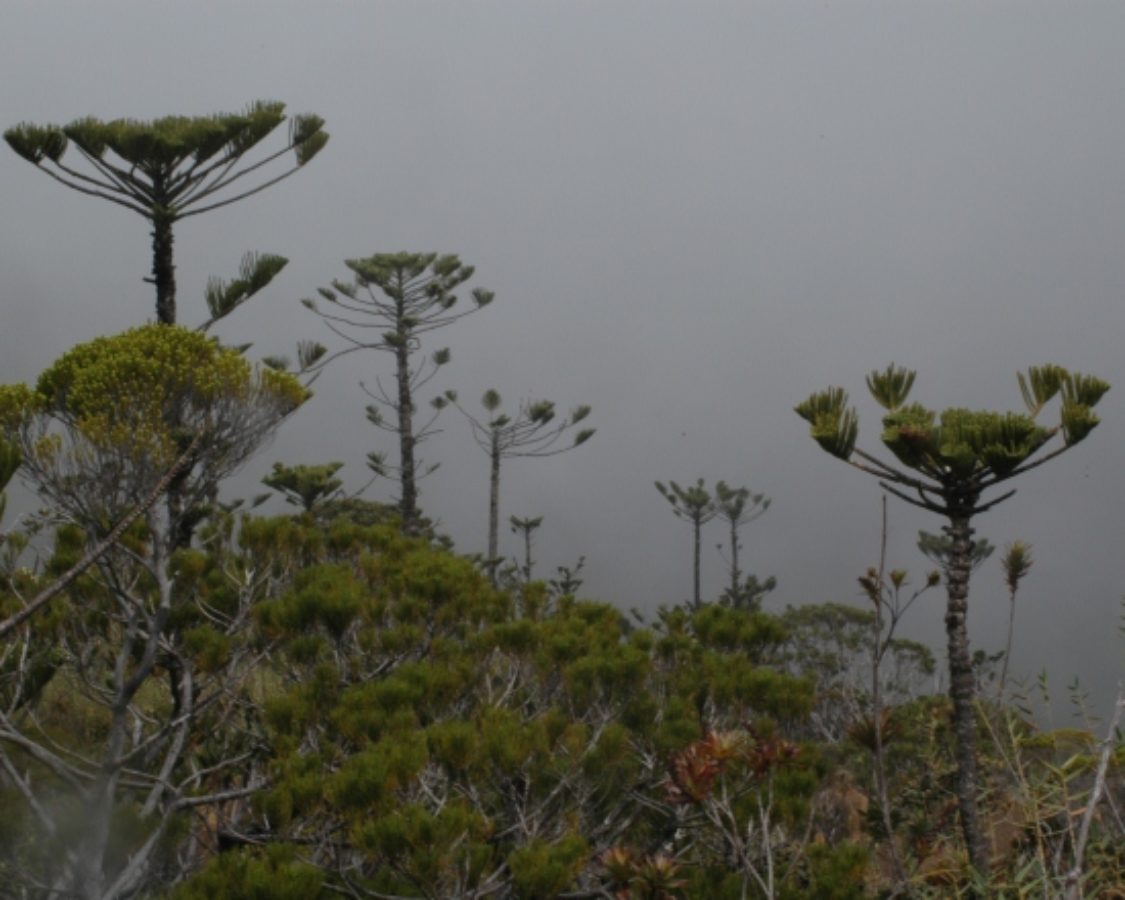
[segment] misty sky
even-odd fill
[[[780,582],[766,606],[860,599],[855,578],[879,558],[880,490],[873,480],[822,453],[791,408],[815,389],[842,384],[859,404],[862,448],[878,450],[878,409],[863,388],[864,374],[893,360],[919,370],[913,398],[929,405],[1021,409],[1015,371],[1048,361],[1100,375],[1115,386],[1097,408],[1104,422],[1082,446],[1019,480],[1017,496],[976,523],[995,545],[1021,539],[1034,545],[1035,565],[1020,594],[1014,667],[1024,675],[1047,669],[1058,694],[1077,675],[1105,708],[1123,671],[1121,620],[1125,421],[1125,53],[1125,6],[1113,3],[1001,2],[516,2],[51,2],[7,0],[0,7],[0,125],[236,111],[260,98],[324,116],[332,141],[305,171],[252,200],[180,223],[175,234],[180,313],[185,325],[202,322],[207,276],[233,276],[244,250],[279,252],[292,260],[279,279],[219,328],[225,342],[254,341],[253,356],[290,351],[298,339],[332,337],[297,301],[346,272],[342,259],[404,249],[459,253],[497,298],[489,309],[433,337],[427,349],[450,346],[454,359],[435,384],[472,401],[493,386],[512,404],[526,397],[593,405],[597,437],[572,454],[504,466],[501,515],[544,516],[537,553],[541,575],[587,556],[586,594],[647,612],[690,594],[690,532],[655,491],[653,480],[722,479],[768,493],[774,506],[744,533],[746,567]],[[6,326],[0,333],[0,378],[28,381],[72,344],[153,318],[147,223],[128,211],[64,189],[0,146],[0,287]],[[352,355],[316,382],[317,395],[226,491],[252,495],[272,462],[343,461],[349,488],[366,482],[365,453],[395,447],[365,422],[359,380],[390,376],[389,357]],[[424,453],[443,467],[423,484],[423,506],[466,553],[485,549],[488,463],[454,414]],[[973,647],[1002,648],[1008,600],[996,560],[976,574],[969,603]],[[913,546],[918,527],[936,531],[941,522],[892,499],[889,562],[923,577],[929,565]],[[943,596],[934,591],[906,622],[906,633],[943,649]],[[706,535],[705,592],[716,596],[724,579],[717,522]],[[367,496],[387,500],[394,485],[374,485]],[[501,547],[517,550],[505,527]]]

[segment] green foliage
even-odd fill
[[[1043,366],[1030,368],[1026,376],[1022,373],[1016,373],[1022,396],[1032,417],[1037,417],[1042,409],[1059,391],[1068,374],[1063,367],[1048,364]]]
[[[867,376],[867,385],[872,395],[881,406],[890,411],[897,410],[905,401],[913,385],[916,372],[898,367],[892,363],[884,372],[874,371]]]
[[[62,127],[22,124],[6,130],[3,137],[17,154],[63,184],[86,195],[99,197],[137,213],[153,224],[152,269],[157,298],[157,318],[163,325],[176,323],[175,282],[173,258],[173,226],[179,219],[213,210],[258,193],[302,167],[324,147],[328,138],[322,118],[302,114],[291,119],[286,147],[255,160],[243,159],[285,121],[284,103],[261,101],[251,104],[244,113],[193,117],[169,116],[149,121],[126,119],[103,121],[89,116]],[[247,254],[239,277],[228,284],[213,278],[204,293],[212,317],[203,328],[226,315],[267,284],[287,262],[280,256]],[[288,150],[293,150],[295,166],[279,174],[268,170]],[[78,164],[64,158],[71,142],[78,147],[82,160]],[[256,175],[257,181],[241,179]]]
[[[345,260],[353,276],[353,281],[333,280],[331,288],[318,288],[319,294],[331,307],[322,311],[313,299],[303,299],[301,304],[321,316],[329,330],[346,341],[346,348],[330,355],[306,354],[301,370],[319,373],[328,363],[342,355],[361,350],[385,352],[394,356],[396,390],[388,391],[376,379],[376,387],[363,389],[376,402],[365,409],[370,423],[397,436],[399,447],[398,467],[389,466],[382,451],[368,454],[369,468],[380,477],[395,471],[401,486],[399,507],[403,531],[417,535],[423,530],[418,505],[418,481],[438,466],[422,467],[416,456],[416,446],[434,433],[433,422],[450,400],[442,396],[433,401],[434,415],[427,422],[415,418],[417,390],[451,359],[448,348],[441,348],[427,357],[419,355],[422,337],[490,304],[494,295],[479,288],[472,291],[473,309],[455,309],[458,299],[456,289],[473,276],[474,268],[461,262],[456,255],[402,252]]]
[[[903,465],[934,479],[978,480],[990,474],[1000,481],[1015,474],[1057,431],[1037,424],[1036,419],[1046,403],[1062,392],[1060,427],[1067,447],[1080,442],[1099,421],[1091,410],[1109,388],[1105,381],[1050,365],[1032,369],[1017,376],[1029,414],[1005,413],[949,408],[939,414],[919,404],[903,405],[914,382],[914,372],[891,365],[884,372],[871,372],[866,381],[873,396],[888,412],[883,418],[883,442]],[[810,424],[812,436],[826,451],[842,459],[850,460],[859,428],[854,410],[847,406],[847,394],[838,387],[812,395],[795,409]]]
[[[529,899],[556,896],[573,884],[588,858],[588,847],[580,835],[570,834],[551,844],[537,839],[510,853],[507,862],[512,874],[512,881],[516,896]]]
[[[946,535],[933,534],[924,530],[919,530],[916,545],[925,556],[944,570],[948,565],[952,555],[952,540]],[[970,558],[971,569],[975,570],[994,553],[995,547],[985,538],[976,538],[973,542]]]
[[[696,483],[685,488],[673,481],[669,482],[667,486],[658,481],[654,484],[660,494],[670,503],[676,516],[692,523],[702,524],[714,518],[717,512],[711,493],[706,490],[703,479],[699,478]]]
[[[228,282],[215,277],[209,278],[205,291],[205,300],[213,321],[224,317],[267,285],[289,263],[285,257],[269,254],[248,253],[243,256],[238,277]]]
[[[718,515],[732,525],[740,525],[751,520],[767,510],[771,502],[764,494],[751,492],[747,487],[732,488],[721,480],[715,484],[715,502]]]
[[[310,512],[316,507],[325,503],[336,494],[343,482],[334,475],[343,467],[343,463],[335,462],[316,466],[305,465],[287,466],[275,461],[271,474],[261,480],[265,485],[283,493],[289,503],[299,506],[306,512]]]
[[[256,373],[237,352],[223,349],[199,332],[150,324],[113,337],[99,338],[71,349],[41,375],[36,386],[42,407],[99,449],[126,448],[135,460],[148,459],[158,466],[168,466],[186,447],[184,436],[198,430],[218,436],[232,424],[217,417],[233,402],[270,409],[276,418],[286,415],[308,397],[308,392],[295,379],[282,373],[263,371]]]
[[[225,114],[197,117],[170,116],[148,121],[121,119],[106,122],[93,118],[79,119],[64,127],[22,124],[6,130],[3,137],[21,157],[37,165],[45,159],[59,163],[71,141],[85,154],[100,161],[108,150],[149,179],[165,178],[183,164],[207,165],[210,172],[236,161],[264,139],[285,120],[284,103],[257,101],[242,114]],[[314,116],[295,117],[290,136],[290,146],[301,151],[297,163],[303,165],[322,148],[327,139],[322,130],[323,122]],[[195,185],[195,180],[185,179],[181,192]]]
[[[810,848],[808,884],[801,892],[787,895],[794,898],[799,896],[824,900],[858,900],[866,895],[864,880],[871,855],[866,847],[844,843],[834,847],[821,845]]]
[[[17,428],[26,422],[29,416],[39,411],[43,404],[43,399],[39,394],[23,384],[0,385],[0,428],[7,430]]]
[[[1030,416],[1013,413],[1002,414],[950,408],[942,412],[938,426],[933,412],[916,404],[884,416],[883,443],[907,466],[938,477],[947,472],[958,478],[966,478],[988,471],[1002,477],[1008,475],[1050,438],[1052,432],[1037,425]]]
[[[326,900],[337,895],[323,888],[323,873],[315,866],[299,861],[297,847],[283,845],[272,845],[259,850],[243,850],[216,855],[197,875],[170,891],[169,900]]]
[[[556,421],[555,402],[547,400],[523,401],[515,414],[499,412],[503,402],[500,394],[494,389],[488,389],[482,396],[482,407],[493,417],[482,423],[466,412],[466,416],[471,423],[479,446],[489,454],[499,454],[499,458],[549,456],[583,444],[595,433],[595,429],[581,429],[576,432],[573,441],[569,446],[557,447],[556,443],[562,434],[588,417],[592,408],[584,405],[576,407],[562,420]],[[444,397],[446,402],[457,405],[457,393],[449,390]],[[554,421],[554,427],[547,428]]]
[[[841,388],[832,388],[813,394],[795,408],[796,413],[810,423],[810,434],[825,451],[846,461],[851,457],[858,434],[858,418],[855,410],[847,405],[847,393]]]
[[[6,504],[6,496],[3,491],[17,471],[22,462],[22,454],[16,445],[0,437],[0,517],[2,517]],[[0,538],[1,544],[4,538]]]
[[[785,631],[770,616],[717,607],[692,616],[671,611],[659,632],[629,628],[614,608],[565,598],[526,617],[467,563],[391,532],[336,523],[315,567],[296,575],[294,589],[260,606],[257,620],[279,648],[280,689],[267,706],[273,786],[260,798],[259,809],[285,834],[347,835],[358,867],[348,871],[371,891],[407,896],[456,896],[496,878],[515,896],[550,896],[592,883],[596,857],[614,844],[625,821],[638,840],[658,841],[671,820],[642,796],[659,797],[667,759],[699,736],[705,720],[717,715],[731,726],[754,718],[762,723],[761,747],[772,746],[767,717],[791,722],[810,707],[810,684],[755,663],[783,639]],[[794,815],[817,781],[796,776],[777,781],[779,815]],[[344,585],[349,596],[347,625],[331,621]]]
[[[177,642],[199,678],[210,677],[250,648],[269,651],[241,696],[239,716],[198,737],[193,765],[207,766],[244,728],[254,735],[255,765],[269,779],[231,829],[265,842],[209,857],[171,896],[320,897],[351,887],[382,895],[441,898],[481,891],[527,898],[602,891],[625,897],[761,896],[772,865],[773,897],[871,896],[890,886],[879,843],[886,839],[875,803],[848,786],[865,781],[874,725],[865,714],[874,612],[842,606],[800,607],[778,616],[720,605],[663,611],[651,627],[630,626],[613,607],[566,598],[528,613],[517,599],[493,589],[470,562],[400,534],[394,527],[302,516],[265,519],[244,516],[238,529],[209,531],[205,548],[180,551],[171,565],[186,607],[175,615]],[[891,644],[883,733],[897,833],[916,867],[948,836],[953,757],[948,702],[914,696],[935,663],[926,647],[898,639]],[[111,719],[72,690],[62,656],[37,660],[43,675],[29,697],[44,728],[57,739],[96,741],[107,733]],[[1091,736],[1039,735],[1023,722],[1010,739],[1045,791],[1089,779],[1095,758]],[[193,607],[219,618],[237,615],[249,572],[262,587],[243,634],[223,634]],[[123,805],[115,852],[124,860],[146,832]],[[37,853],[31,842],[4,839],[0,865]],[[59,533],[57,566],[81,550],[81,534]],[[1097,873],[1113,862],[1100,831],[1090,845]],[[187,817],[167,839],[169,854],[189,840],[195,819]],[[148,697],[149,711],[169,706],[162,688]],[[12,815],[9,835],[29,826],[22,815]],[[1016,884],[1014,870],[1005,869],[996,884]],[[44,636],[69,617],[43,621]],[[144,547],[144,529],[129,538]]]

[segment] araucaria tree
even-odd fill
[[[919,404],[905,405],[916,373],[891,365],[884,371],[871,372],[866,381],[871,394],[884,409],[882,441],[901,465],[892,465],[856,447],[859,420],[842,387],[813,394],[795,409],[811,426],[811,434],[824,450],[878,479],[884,489],[911,504],[946,518],[944,529],[950,540],[946,570],[948,599],[945,619],[957,762],[957,791],[962,830],[972,866],[982,875],[988,872],[989,852],[977,810],[978,785],[974,704],[974,680],[966,623],[970,573],[973,560],[973,518],[1013,495],[1014,489],[988,499],[987,491],[1046,462],[1083,440],[1099,421],[1092,409],[1110,386],[1100,379],[1071,372],[1054,364],[1032,369],[1017,376],[1028,413],[1004,413],[953,408],[938,413]],[[1060,423],[1050,428],[1039,425],[1036,418],[1057,394],[1062,398]],[[1061,445],[1039,453],[1056,436],[1061,437]]]
[[[689,523],[693,530],[693,592],[692,609],[697,610],[702,606],[700,581],[701,573],[701,536],[702,526],[714,519],[718,512],[714,499],[704,486],[704,480],[700,477],[695,485],[683,488],[673,481],[666,486],[658,481],[654,484],[661,494],[671,505],[675,515]]]
[[[586,442],[595,433],[595,429],[580,429],[574,433],[574,441],[559,446],[562,436],[587,418],[592,408],[584,405],[573,408],[565,418],[556,419],[555,403],[547,400],[522,402],[515,416],[499,411],[503,400],[497,391],[490,389],[482,396],[482,404],[490,418],[479,419],[458,404],[456,392],[447,392],[444,399],[455,404],[471,423],[474,439],[490,458],[490,477],[487,563],[494,582],[499,558],[498,544],[500,467],[504,458],[552,456],[568,451]]]
[[[451,324],[491,303],[494,294],[479,288],[472,291],[472,308],[454,309],[458,299],[454,291],[474,274],[474,267],[462,264],[458,256],[404,252],[344,261],[354,275],[354,282],[332,281],[332,288],[319,288],[319,295],[331,304],[331,311],[321,311],[313,300],[305,299],[301,303],[320,315],[332,332],[345,341],[348,346],[318,362],[315,372],[339,357],[358,350],[376,350],[391,354],[395,361],[395,386],[389,390],[377,376],[373,387],[360,384],[374,403],[366,408],[371,423],[398,436],[400,460],[396,469],[400,484],[399,506],[404,533],[415,533],[419,523],[417,481],[437,466],[421,471],[416,456],[416,446],[432,434],[434,421],[443,404],[439,402],[432,417],[420,426],[415,420],[416,394],[450,358],[449,349],[442,349],[419,361],[422,335]],[[368,455],[369,466],[379,476],[391,469],[381,452]],[[382,410],[392,413],[389,422]]]
[[[170,116],[151,121],[80,119],[65,126],[21,124],[5,131],[4,138],[15,152],[54,179],[77,191],[113,202],[142,216],[152,224],[152,280],[156,288],[156,315],[160,324],[177,322],[172,227],[180,220],[226,206],[259,192],[294,173],[317,154],[329,139],[320,116],[300,115],[292,117],[285,145],[256,159],[245,157],[287,119],[280,102],[255,102],[243,113],[194,117]],[[208,286],[207,297],[212,321],[228,313],[271,279],[286,262],[281,257],[248,255],[239,278],[227,286],[214,281]],[[75,167],[65,156],[72,143],[84,161]],[[292,151],[295,163],[290,167],[270,166]]]
[[[533,534],[542,525],[543,517],[533,517],[521,518],[514,516],[510,516],[510,524],[512,533],[522,535],[524,547],[524,563],[521,573],[525,584],[531,583],[534,561],[532,557]]]
[[[721,480],[716,484],[714,503],[716,514],[727,526],[729,531],[729,553],[730,584],[728,590],[729,603],[736,606],[753,602],[763,591],[755,578],[752,586],[743,586],[739,564],[739,553],[741,546],[739,531],[742,526],[756,520],[768,510],[771,501],[764,494],[752,492],[744,486],[733,489]]]
[[[261,779],[252,747],[233,731],[214,739],[217,726],[238,717],[247,671],[259,661],[259,649],[246,639],[250,578],[236,578],[212,591],[200,581],[204,555],[179,545],[176,513],[201,503],[309,394],[291,375],[252,368],[240,354],[195,331],[155,324],[75,347],[44,372],[34,389],[21,385],[0,388],[0,425],[4,437],[22,453],[20,476],[46,503],[60,528],[56,562],[96,544],[109,525],[140,505],[141,517],[66,594],[56,615],[42,617],[4,648],[50,646],[51,653],[36,670],[11,666],[0,681],[0,769],[8,786],[5,815],[19,818],[28,856],[6,885],[21,895],[62,896],[96,900],[148,894],[167,837],[181,826],[187,811],[251,794]],[[52,721],[47,686],[87,717],[90,727],[59,729]],[[176,465],[182,466],[180,489],[185,506],[154,504],[151,499]]]

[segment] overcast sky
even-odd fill
[[[290,352],[297,339],[331,337],[297,301],[346,271],[342,259],[404,249],[455,252],[478,269],[473,284],[496,291],[495,304],[431,339],[454,354],[439,383],[472,400],[493,386],[513,405],[525,397],[593,405],[591,443],[556,459],[513,461],[503,468],[502,515],[544,516],[537,554],[542,575],[585,554],[589,595],[648,612],[690,594],[690,532],[653,488],[653,480],[721,479],[768,493],[773,507],[744,533],[746,567],[780,582],[767,607],[859,599],[855,578],[879,558],[880,490],[873,480],[822,453],[791,408],[814,390],[839,383],[859,402],[862,446],[877,451],[879,410],[863,391],[864,374],[893,360],[919,370],[914,398],[929,405],[1020,409],[1015,371],[1049,361],[1097,374],[1116,385],[1097,408],[1104,422],[1082,446],[1019,480],[1017,496],[978,520],[978,531],[1000,547],[1018,538],[1034,545],[1035,565],[1020,594],[1014,667],[1026,675],[1046,668],[1058,693],[1077,675],[1105,708],[1122,673],[1125,386],[1121,350],[1125,327],[1125,7],[1118,3],[996,2],[500,2],[3,2],[0,10],[0,125],[236,111],[259,98],[325,117],[332,141],[305,171],[252,200],[182,222],[175,235],[181,318],[188,325],[205,319],[202,291],[209,275],[233,276],[244,250],[280,252],[292,262],[269,289],[223,323],[224,341],[255,341],[254,353]],[[72,344],[153,318],[147,223],[124,209],[64,189],[0,146],[0,378],[28,381]],[[317,382],[317,395],[227,491],[250,495],[272,463],[343,461],[349,487],[365,482],[365,453],[396,448],[365,422],[359,380],[390,376],[389,358],[351,356]],[[488,463],[455,415],[424,449],[443,468],[423,484],[423,505],[466,553],[485,549]],[[969,629],[974,647],[1002,648],[1008,601],[995,559],[973,578]],[[937,531],[941,522],[892,499],[890,563],[923,577],[928,564],[913,546],[918,527]],[[944,597],[934,593],[906,622],[906,632],[942,650]],[[718,523],[706,533],[705,593],[717,595],[724,578]],[[369,497],[387,499],[394,486],[373,486]],[[518,549],[505,527],[501,547]]]

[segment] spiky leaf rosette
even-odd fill
[[[935,423],[936,414],[917,403],[884,416],[883,442],[901,462],[913,469],[937,477],[949,474],[959,478],[966,478],[988,470],[1000,476],[1005,476],[1023,462],[1050,437],[1050,431],[1037,425],[1030,416],[1014,413],[1000,413],[952,408],[941,412],[940,424]]]
[[[795,408],[796,413],[810,423],[810,433],[822,448],[831,454],[846,461],[852,454],[858,433],[858,418],[855,410],[847,405],[848,395],[842,388],[834,387],[812,395]]]
[[[886,409],[892,411],[897,409],[905,402],[913,385],[916,373],[914,371],[898,367],[893,362],[882,372],[874,371],[868,375],[866,380],[869,390],[878,403]]]
[[[939,414],[919,404],[903,405],[915,378],[913,372],[891,364],[886,370],[870,372],[866,382],[874,398],[889,412],[883,417],[882,441],[902,464],[930,478],[944,490],[952,484],[968,480],[982,487],[1016,474],[1043,445],[1060,430],[1066,447],[1081,441],[1100,422],[1091,409],[1109,389],[1109,384],[1097,378],[1070,372],[1058,365],[1036,366],[1017,376],[1028,414],[948,408]],[[794,410],[810,423],[812,436],[829,452],[847,461],[853,451],[857,427],[854,410],[847,406],[847,394],[840,388],[832,388],[812,395]],[[1035,420],[1046,404],[1061,393],[1061,424],[1054,428],[1041,427]],[[863,454],[864,458],[882,469],[881,475],[914,487],[918,483]]]
[[[243,255],[238,278],[228,281],[215,277],[209,279],[205,291],[205,299],[213,322],[227,315],[268,284],[289,263],[286,258],[272,254],[261,254],[250,252]]]
[[[935,427],[935,413],[916,403],[884,415],[882,441],[900,461],[911,468],[917,469],[934,465],[933,461],[937,455],[939,443]]]
[[[1063,367],[1051,364],[1029,368],[1027,374],[1017,372],[1017,378],[1022,396],[1031,416],[1036,417],[1042,409],[1059,391],[1068,374]]]
[[[1068,373],[1061,386],[1062,403],[1061,414],[1061,426],[1066,444],[1070,446],[1082,441],[1101,420],[1093,412],[1093,408],[1110,387],[1107,383],[1095,377],[1074,373]]]

